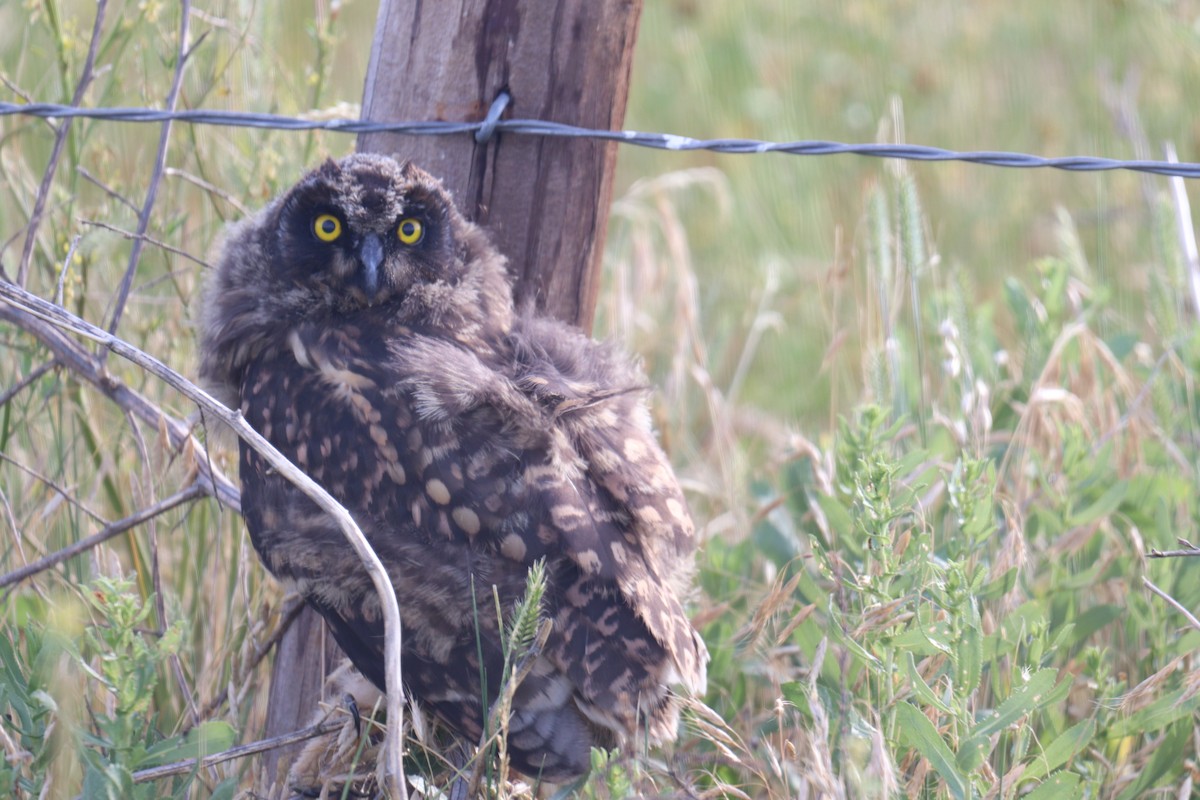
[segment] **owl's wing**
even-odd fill
[[[674,658],[681,682],[694,694],[705,693],[708,652],[680,603],[691,585],[695,530],[674,472],[651,430],[644,410],[639,405],[623,414],[598,413],[581,415],[576,436],[579,448],[589,463],[589,473],[609,496],[628,512],[630,519],[620,537],[607,541],[586,529],[567,535],[573,556],[577,561],[591,553],[603,553],[607,543],[613,575],[640,618]],[[613,453],[620,453],[624,460],[613,460]],[[631,550],[640,557],[628,557]]]
[[[612,353],[581,336],[576,340],[557,338],[533,360],[523,382],[533,397],[552,414],[556,428],[564,433],[571,453],[579,459],[586,478],[583,482],[564,480],[547,488],[551,504],[562,498],[588,513],[560,513],[555,519],[567,552],[587,575],[615,581],[632,609],[675,662],[678,678],[692,693],[703,694],[706,683],[707,650],[680,603],[690,588],[696,532],[675,473],[654,435],[639,385]],[[565,344],[584,349],[591,362],[571,350],[561,352]]]
[[[542,335],[519,330],[516,365],[502,359],[490,366],[479,354],[441,339],[409,340],[393,352],[397,387],[420,419],[421,459],[409,473],[427,492],[414,500],[413,515],[430,534],[480,542],[490,538],[500,555],[524,568],[541,557],[551,566],[554,630],[545,654],[579,692],[574,704],[589,720],[624,737],[645,731],[654,742],[674,737],[678,707],[667,688],[678,682],[696,694],[705,691],[708,653],[682,607],[689,586],[696,538],[679,486],[652,432],[636,378],[616,357],[560,324]],[[533,674],[522,690],[554,696],[552,676]]]
[[[493,435],[504,440],[520,467],[514,477],[522,486],[521,513],[540,512],[523,530],[521,551],[529,561],[547,554],[543,543],[554,540],[586,576],[616,583],[626,602],[671,657],[679,680],[697,694],[704,690],[708,652],[683,609],[682,599],[690,585],[696,532],[675,476],[651,429],[638,375],[615,351],[554,320],[525,319],[513,334],[517,365],[509,375],[487,367],[474,355],[448,342],[426,341],[397,353],[397,370],[425,421],[463,427],[457,440],[472,438],[469,420],[483,416]],[[474,507],[486,507],[489,499],[476,494]],[[441,475],[446,480],[462,486],[457,475]],[[487,469],[480,471],[479,487],[486,484]],[[503,547],[505,525],[500,523],[497,531]]]

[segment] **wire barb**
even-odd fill
[[[780,142],[746,139],[721,139],[703,140],[671,134],[591,129],[547,121],[520,119],[489,121],[496,102],[483,122],[410,121],[385,123],[366,120],[297,118],[271,114],[197,109],[171,111],[131,107],[90,108],[44,103],[17,104],[0,101],[0,116],[21,115],[48,118],[82,117],[121,122],[162,122],[167,120],[222,126],[285,130],[326,130],[353,134],[386,132],[407,135],[493,135],[498,132],[550,137],[596,139],[658,149],[685,151],[702,150],[731,154],[779,153],[814,156],[847,154],[919,161],[958,161],[1010,168],[1049,168],[1086,172],[1123,170],[1187,178],[1200,178],[1200,163],[1145,160],[1124,160],[1089,156],[1043,157],[1017,152],[995,151],[956,151],[930,146],[899,144],[853,144],[815,140]]]
[[[501,115],[511,102],[511,94],[506,90],[501,90],[494,100],[485,118],[480,124],[478,129],[475,133],[475,141],[480,144],[486,144],[493,136]]]

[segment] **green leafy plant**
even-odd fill
[[[99,578],[80,593],[84,605],[65,600],[56,601],[51,626],[32,620],[17,639],[0,637],[3,678],[0,701],[7,710],[6,736],[19,757],[0,767],[0,784],[15,797],[61,793],[61,786],[78,782],[83,798],[148,798],[189,796],[194,775],[185,775],[166,782],[140,782],[137,771],[175,761],[198,758],[231,746],[234,732],[225,722],[207,722],[184,734],[167,735],[159,730],[153,709],[155,693],[168,662],[177,655],[185,639],[185,625],[180,621],[161,632],[151,630],[155,604],[141,600],[130,581]],[[214,787],[213,796],[225,796],[236,783],[227,780]]]

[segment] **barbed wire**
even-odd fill
[[[643,147],[676,151],[705,150],[729,154],[779,153],[814,156],[847,154],[918,161],[956,161],[1012,168],[1049,168],[1085,172],[1123,170],[1187,178],[1200,178],[1200,163],[1118,159],[1088,156],[1046,157],[1008,151],[956,151],[931,146],[904,144],[854,144],[817,140],[782,142],[735,138],[700,139],[665,133],[592,129],[553,122],[525,119],[471,122],[417,121],[392,122],[294,117],[265,113],[196,109],[170,111],[132,107],[89,108],[48,103],[17,104],[0,101],[0,116],[20,115],[44,118],[78,117],[119,122],[138,123],[173,121],[220,126],[283,130],[323,130],[354,134],[383,132],[425,136],[473,134],[483,131],[563,138],[580,138],[612,141]]]

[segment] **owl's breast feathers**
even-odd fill
[[[690,584],[695,534],[679,485],[651,430],[637,375],[617,354],[556,321],[523,318],[490,338],[406,328],[364,312],[361,318],[322,328],[308,322],[278,333],[277,345],[247,365],[239,388],[247,420],[352,511],[390,572],[400,600],[405,634],[405,679],[416,696],[446,721],[474,737],[482,727],[476,631],[481,633],[488,696],[494,700],[500,676],[500,630],[489,599],[494,585],[507,612],[522,594],[528,564],[545,558],[551,577],[546,610],[555,626],[541,658],[517,696],[510,740],[518,765],[565,774],[582,770],[589,745],[625,741],[645,730],[653,741],[674,737],[679,708],[668,687],[678,681],[694,692],[704,691],[707,651],[680,604]],[[342,647],[366,675],[383,687],[381,626],[373,587],[332,524],[245,448],[242,469],[252,539],[272,571],[293,581],[330,621]]]

